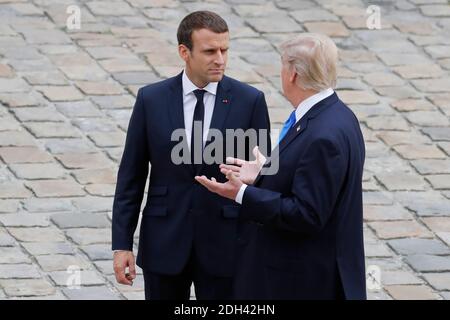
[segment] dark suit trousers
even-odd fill
[[[190,289],[193,282],[194,284],[196,300],[218,300],[231,299],[232,291],[232,277],[220,277],[208,274],[200,265],[197,260],[194,252],[192,250],[189,260],[181,273],[176,275],[168,275],[153,273],[143,269],[145,289],[145,300],[189,300],[190,296]]]

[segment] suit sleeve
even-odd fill
[[[255,104],[252,115],[252,119],[251,128],[255,129],[259,133],[259,129],[265,129],[267,134],[267,135],[258,135],[258,145],[261,152],[267,156],[270,155],[271,148],[270,129],[270,120],[268,112],[268,108],[266,103],[264,94],[261,92],[259,92]],[[252,150],[254,146],[250,146],[250,150]]]
[[[241,217],[245,220],[251,220],[280,229],[311,235],[320,232],[330,219],[346,175],[347,161],[343,152],[332,142],[328,140],[317,140],[312,143],[305,152],[305,156],[299,161],[295,171],[290,194],[287,196],[277,192],[252,186],[246,188],[241,209]]]
[[[146,182],[148,174],[149,155],[148,151],[144,104],[142,95],[142,89],[140,89],[135,103],[129,123],[125,146],[118,172],[117,181],[113,206],[112,221],[112,250],[132,250],[133,246],[133,236],[137,225]]]

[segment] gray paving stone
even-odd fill
[[[27,255],[25,255],[19,247],[0,247],[0,264],[12,264],[31,263],[31,261]]]
[[[438,299],[438,295],[431,290],[431,288],[425,285],[393,285],[391,286],[386,286],[385,289],[394,299],[399,300],[434,300]]]
[[[112,257],[111,245],[107,244],[95,244],[91,245],[85,245],[80,247],[82,251],[83,251],[88,255],[89,259],[93,261],[100,260],[104,260],[111,259]]]
[[[381,276],[381,280],[384,286],[385,285],[403,285],[422,284],[424,280],[422,280],[412,273],[413,272],[398,270],[400,271],[386,271],[382,272]]]
[[[426,180],[431,184],[433,188],[437,190],[441,190],[450,189],[450,175],[430,175],[426,177]]]
[[[423,128],[422,130],[426,135],[430,136],[431,139],[435,141],[450,141],[450,128],[448,127],[441,127],[443,128],[435,127],[431,127],[429,128]]]
[[[365,205],[363,210],[364,216],[364,221],[390,220],[412,220],[413,218],[410,212],[403,207],[397,204],[393,205]]]
[[[30,90],[30,88],[26,82],[24,80],[15,78],[13,79],[0,78],[0,92],[3,93],[18,93],[22,92],[22,93],[26,92]]]
[[[21,244],[29,254],[36,256],[41,255],[45,255],[66,254],[71,255],[75,253],[75,247],[69,243],[63,242],[35,242],[33,243],[23,243]]]
[[[113,291],[105,286],[96,286],[94,287],[82,287],[79,289],[63,289],[63,293],[71,300],[121,300],[120,296],[115,290]]]
[[[393,191],[409,190],[416,191],[422,191],[426,190],[427,185],[423,178],[419,175],[410,173],[406,173],[396,172],[398,173],[393,173],[377,174],[376,177],[388,190]]]
[[[92,1],[87,3],[87,5],[90,10],[94,15],[119,16],[129,15],[133,15],[134,12],[130,6],[124,1],[112,1],[108,3],[105,3],[101,1]]]
[[[366,119],[365,121],[367,125],[370,129],[377,130],[386,130],[405,131],[409,131],[409,125],[406,120],[402,117],[398,116],[377,116],[379,117],[374,117]]]
[[[43,270],[48,272],[55,271],[67,271],[70,266],[76,266],[77,268],[85,270],[90,268],[90,263],[83,258],[73,255],[69,255],[55,254],[53,255],[44,255],[36,256],[36,260]]]
[[[78,138],[81,136],[79,132],[73,128],[72,128],[66,124],[62,123],[43,122],[39,123],[28,123],[25,125],[32,133],[36,138]]]
[[[32,264],[0,264],[0,279],[25,279],[40,278],[42,277],[36,265]]]
[[[7,247],[14,246],[16,243],[13,237],[10,236],[4,228],[0,228],[0,247]]]
[[[51,216],[51,220],[60,228],[64,229],[69,228],[80,228],[84,227],[95,228],[103,228],[108,227],[111,225],[104,214],[83,213],[75,212],[73,213],[61,213],[55,214]]]
[[[19,179],[35,180],[40,179],[53,179],[64,178],[65,173],[61,166],[55,163],[45,163],[43,164],[11,164],[9,167]]]
[[[60,122],[65,120],[53,107],[25,107],[18,109],[14,110],[15,115],[21,122],[34,121],[41,121]]]
[[[125,85],[134,84],[138,84],[145,85],[160,81],[161,79],[154,74],[149,72],[123,72],[121,73],[117,73],[113,74],[113,77],[122,84]]]
[[[98,183],[115,184],[117,177],[117,170],[112,168],[105,168],[101,169],[85,169],[75,170],[71,172],[75,178],[79,183],[84,184]]]
[[[430,273],[428,274],[424,274],[424,277],[427,282],[436,290],[446,290],[446,291],[450,290],[450,273]]]
[[[429,63],[429,59],[425,56],[420,54],[410,54],[388,53],[379,53],[378,55],[383,62],[387,65],[389,66],[410,65],[415,64],[425,64]]]
[[[85,193],[79,184],[74,181],[70,179],[60,179],[58,180],[45,180],[27,181],[26,184],[29,188],[33,190],[37,197],[61,197],[84,196]]]
[[[447,159],[446,154],[444,153],[438,148],[434,145],[418,144],[412,145],[402,145],[394,146],[393,149],[403,158],[408,160],[421,159]]]
[[[98,212],[111,211],[112,209],[113,199],[111,198],[97,197],[88,196],[77,199],[74,199],[73,202],[74,206],[78,209],[83,212]]]
[[[7,163],[47,163],[52,161],[52,158],[46,151],[36,147],[2,147],[0,150],[0,157]]]
[[[80,245],[86,245],[104,243],[111,243],[111,228],[75,228],[66,231],[66,234],[71,240]]]
[[[72,124],[79,129],[85,133],[97,133],[95,132],[110,133],[117,132],[118,130],[117,125],[112,121],[107,119],[89,118],[80,118],[72,120]],[[94,145],[96,143],[93,141]]]
[[[419,160],[415,160],[411,161],[411,163],[417,171],[421,174],[449,174],[450,172],[450,160],[421,159]]]
[[[0,185],[0,199],[16,199],[27,198],[31,196],[31,194],[29,190],[25,188],[23,184],[22,183],[14,182],[1,182]]]
[[[6,227],[45,227],[49,226],[49,220],[46,215],[41,215],[36,213],[32,214],[28,213],[16,213],[14,214],[6,214],[0,215],[0,222]]]
[[[112,165],[111,161],[104,155],[100,152],[92,153],[81,153],[70,152],[58,155],[56,157],[63,165],[65,167],[69,169],[89,169],[109,167]]]
[[[56,109],[66,116],[70,118],[85,117],[101,117],[102,113],[89,101],[77,101],[73,102],[65,102],[55,103]]]
[[[20,202],[17,200],[0,200],[0,213],[14,213],[18,211],[21,207]]]
[[[44,198],[46,199],[38,198],[31,198],[23,201],[25,209],[30,212],[44,212],[48,213],[55,212],[61,212],[70,211],[74,209],[73,205],[69,199],[57,198]]]
[[[43,279],[16,279],[12,280],[6,279],[8,280],[0,280],[0,285],[8,296],[43,296],[47,295],[54,294],[56,290],[47,280]]]
[[[32,135],[23,131],[2,131],[4,132],[0,132],[0,146],[3,147],[26,147],[30,146],[35,147],[35,142]]]
[[[450,200],[445,198],[438,193],[434,193],[410,192],[405,192],[403,193],[397,193],[395,197],[399,201],[408,209],[414,211],[418,215],[422,217],[429,216],[450,216]]]
[[[50,242],[48,241],[62,242],[66,241],[66,240],[61,231],[60,232],[57,228],[49,227],[42,228],[38,227],[29,227],[25,228],[11,227],[6,228],[12,236],[21,242]]]
[[[114,132],[95,132],[88,135],[88,136],[95,144],[97,146],[101,148],[119,147],[124,146],[125,142],[126,135],[121,131],[118,131]]]
[[[363,194],[364,204],[381,205],[389,205],[393,204],[393,197],[389,193],[383,192],[364,192]]]
[[[439,58],[445,58],[450,56],[449,50],[450,46],[446,45],[437,45],[435,46],[429,46],[425,47],[425,51],[429,54],[434,58],[436,59]]]
[[[394,250],[400,254],[405,255],[422,254],[439,255],[443,255],[450,254],[450,249],[446,245],[441,242],[434,239],[432,239],[408,238],[410,239],[404,239],[390,240],[388,243]]]
[[[412,255],[407,257],[406,256],[406,260],[411,267],[417,271],[422,272],[432,272],[450,271],[450,256],[422,255]]]
[[[105,284],[105,279],[102,278],[97,272],[88,270],[79,270],[80,282],[80,286],[86,286],[101,285]],[[50,279],[58,286],[64,286],[73,285],[70,281],[70,277],[74,274],[66,271],[55,271],[49,273]],[[66,289],[69,290],[71,289]]]
[[[42,139],[45,141],[45,145],[51,153],[55,154],[70,153],[80,153],[95,152],[96,150],[93,144],[89,140],[85,139],[59,139],[56,138],[52,139]]]

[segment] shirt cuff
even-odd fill
[[[243,198],[244,193],[246,188],[247,188],[247,185],[245,184],[243,184],[240,188],[236,196],[235,201],[240,204],[242,204]]]

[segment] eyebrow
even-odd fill
[[[218,48],[205,48],[207,49],[203,49],[202,51],[216,51]],[[228,50],[229,48],[229,46],[228,46],[224,48],[219,48],[221,50]]]

